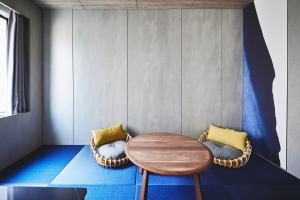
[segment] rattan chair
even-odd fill
[[[246,164],[250,157],[252,151],[252,147],[250,142],[248,138],[246,141],[246,145],[244,150],[242,156],[236,158],[231,160],[226,160],[215,158],[214,157],[214,162],[217,166],[218,165],[230,168],[237,168],[241,167]],[[198,140],[203,143],[203,142],[207,141],[208,131],[207,131],[200,135],[200,136]]]
[[[124,157],[119,159],[112,159],[106,158],[100,154],[98,153],[97,148],[95,145],[93,136],[92,135],[90,142],[91,149],[92,151],[92,155],[96,162],[101,166],[109,168],[115,168],[123,166],[127,164],[128,164],[129,160],[127,156]],[[127,135],[126,142],[127,142],[132,139],[132,137],[128,132]]]

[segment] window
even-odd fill
[[[0,72],[0,117],[10,116],[22,113],[29,112],[28,94],[29,88],[29,40],[29,20],[20,14],[4,6],[0,3]]]
[[[0,116],[2,116],[6,114],[7,104],[7,18],[3,17],[5,16],[0,15]]]

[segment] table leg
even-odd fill
[[[198,174],[194,174],[194,178],[195,188],[196,198],[197,200],[201,200],[203,199],[202,196],[201,188],[200,183],[200,178]]]
[[[140,200],[144,200],[147,199],[147,194],[148,178],[148,171],[144,169],[142,170],[143,172],[143,176],[141,189],[140,194]]]
[[[139,173],[142,174],[143,174],[143,168],[139,167]]]

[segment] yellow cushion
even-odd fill
[[[229,145],[241,150],[242,152],[245,148],[245,144],[247,139],[247,133],[245,132],[240,132],[229,129],[220,128],[213,125],[210,125],[207,138],[208,140],[212,140],[223,143],[224,144]]]
[[[104,144],[112,142],[118,140],[125,140],[127,135],[123,129],[122,124],[118,124],[113,127],[97,130],[92,130],[92,132],[94,139],[95,146],[98,147]]]

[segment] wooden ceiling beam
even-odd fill
[[[196,0],[137,0],[137,7],[140,9],[168,9],[185,8],[193,8],[194,4]]]
[[[222,9],[220,8],[227,9],[240,9],[246,7],[250,3],[255,0],[32,0],[43,8],[58,8],[81,9],[178,9],[182,8],[187,9],[191,8],[198,9]]]
[[[250,4],[254,0],[215,0],[211,1],[207,0],[196,0],[194,6],[196,8],[205,8],[222,9],[240,9],[245,7]]]
[[[136,0],[80,0],[80,1],[85,9],[136,9],[137,7],[137,5]]]

